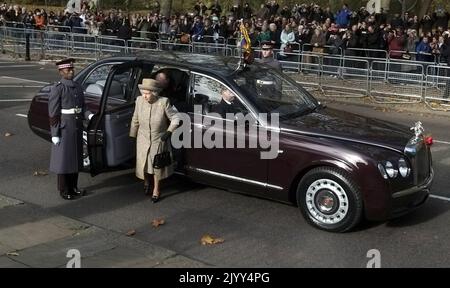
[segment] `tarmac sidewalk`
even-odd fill
[[[34,205],[0,195],[0,268],[28,268],[32,267],[47,268],[54,268],[75,267],[79,264],[80,268],[109,267],[145,267],[166,268],[170,267],[183,268],[210,267],[208,265],[199,261],[180,255],[173,251],[147,243],[121,233],[109,230],[60,215]]]

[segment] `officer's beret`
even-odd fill
[[[75,61],[75,59],[71,58],[68,58],[64,59],[55,63],[59,70],[60,69],[68,68],[72,68],[74,67],[73,64]]]

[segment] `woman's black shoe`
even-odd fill
[[[151,199],[153,203],[155,203],[159,201],[159,196],[155,195],[154,196],[153,194]]]

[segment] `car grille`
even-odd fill
[[[431,155],[429,147],[427,147],[423,141],[419,141],[416,145],[417,152],[415,156],[411,159],[413,167],[414,175],[414,184],[419,185],[425,182],[425,180],[429,177],[430,173],[431,165]]]

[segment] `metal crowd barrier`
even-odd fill
[[[430,62],[423,62],[391,58],[384,50],[368,50],[348,49],[341,51],[341,55],[309,51],[293,51],[289,53],[274,49],[274,57],[280,60],[285,71],[298,82],[310,90],[321,90],[326,96],[355,97],[370,96],[374,101],[382,103],[410,103],[425,102],[431,109],[450,110],[450,67],[445,66]],[[30,53],[38,54],[41,58],[46,56],[73,57],[93,61],[103,57],[140,51],[168,50],[192,53],[203,53],[239,57],[242,49],[236,45],[236,39],[221,39],[214,43],[202,42],[194,42],[187,44],[182,44],[160,36],[154,33],[145,34],[146,38],[136,38],[126,41],[113,36],[94,36],[84,33],[71,33],[58,31],[61,26],[56,29],[49,27],[45,30],[38,30],[21,27],[17,29],[17,23],[8,23],[0,28],[0,46],[3,52],[10,52],[20,56],[25,55],[25,43],[28,35],[30,43]],[[255,59],[261,56],[260,49],[254,48]],[[364,52],[371,57],[363,57]],[[151,41],[150,38],[157,38],[157,41]],[[303,48],[309,49],[306,43]]]
[[[294,79],[308,90],[318,90],[323,91],[321,84],[321,57],[318,55],[305,54],[301,54],[300,71],[299,75]]]
[[[389,58],[388,53],[386,50],[374,49],[352,48],[348,48],[344,49],[344,57],[359,58],[357,59],[370,60],[368,61],[374,60],[387,59]]]
[[[423,91],[424,70],[422,65],[418,64],[398,62],[383,61],[374,61],[370,70],[370,77],[369,81],[370,85],[370,95],[374,101],[382,103],[416,103],[422,101]],[[384,65],[385,69],[378,69],[383,67]]]
[[[51,31],[60,32],[70,33],[72,32],[72,28],[70,26],[54,25],[47,25],[46,28],[47,31]]]
[[[334,96],[337,94],[347,97],[363,97],[369,95],[369,76],[370,66],[369,61],[360,59],[344,58],[333,56],[324,56],[322,62],[322,74],[321,85],[326,96],[331,94]]]
[[[450,109],[450,67],[438,65],[429,65],[427,69],[425,85],[424,100],[428,107],[434,110],[446,110]]]
[[[140,39],[134,38],[132,39],[127,41],[128,51],[131,52],[146,50],[156,50],[160,49],[159,44],[159,43],[154,41],[150,41],[147,39]]]

